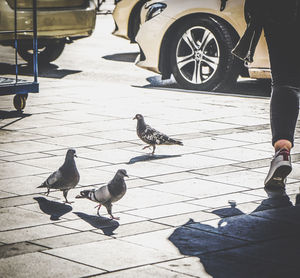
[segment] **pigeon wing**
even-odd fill
[[[173,141],[170,137],[165,134],[160,132],[153,128],[147,125],[145,131],[144,130],[144,135],[145,141],[149,144],[153,145],[168,144],[172,142]]]
[[[51,188],[59,188],[64,182],[63,176],[60,170],[56,170],[58,171],[53,172],[46,180],[44,184],[45,184],[46,187]]]
[[[99,204],[104,204],[108,202],[110,202],[112,196],[111,195],[109,191],[107,186],[105,186],[107,185],[103,186],[98,189],[94,192],[95,201],[101,203]]]

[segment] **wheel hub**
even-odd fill
[[[202,52],[200,50],[196,50],[195,53],[194,58],[198,63],[202,58]]]

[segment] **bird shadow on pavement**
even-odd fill
[[[148,154],[150,155],[143,155],[131,158],[129,162],[125,163],[128,164],[134,164],[134,163],[147,161],[156,160],[162,159],[171,158],[181,157],[181,155],[152,155]]]
[[[104,217],[100,216],[90,215],[84,213],[78,212],[72,212],[76,215],[89,224],[95,228],[102,230],[102,231],[104,234],[109,236],[114,234],[114,230],[115,230],[119,227],[119,223],[116,221],[109,218]]]
[[[226,277],[261,278],[300,277],[299,273],[300,269],[299,261],[300,251],[300,240],[299,236],[300,228],[300,210],[299,201],[300,197],[296,196],[296,202],[294,206],[287,195],[271,194],[268,198],[262,201],[255,210],[248,214],[243,213],[232,201],[229,207],[221,208],[211,212],[221,217],[221,219],[211,220],[207,222],[196,222],[191,218],[183,225],[175,229],[168,239],[172,243],[177,247],[180,253],[186,256],[199,257],[199,273],[192,273],[198,277],[207,277],[222,278]],[[179,267],[180,261],[176,263],[169,264],[168,268],[175,271]],[[181,268],[185,266],[188,272],[188,267],[181,264]]]
[[[130,52],[126,53],[120,53],[109,55],[103,56],[102,58],[106,60],[109,60],[121,62],[125,62],[134,63],[136,59],[136,58],[139,54],[139,52]]]
[[[60,217],[73,210],[71,206],[64,203],[62,203],[54,201],[50,201],[43,197],[34,197],[36,198],[32,198],[37,201],[42,212],[43,212],[46,214],[50,215],[50,220],[59,220]]]

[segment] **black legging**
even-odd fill
[[[270,108],[272,136],[272,144],[281,139],[288,139],[294,146],[294,137],[295,129],[299,112],[299,99],[300,77],[300,14],[299,10],[300,0],[274,1],[267,1],[266,2],[267,6],[263,12],[263,26],[268,47],[272,74],[272,91]]]

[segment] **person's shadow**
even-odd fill
[[[42,212],[49,215],[51,220],[59,220],[61,216],[62,216],[71,211],[72,209],[72,207],[71,206],[64,203],[61,203],[54,201],[47,200],[46,198],[42,197],[34,197],[36,198],[32,198],[37,201]]]
[[[76,215],[88,223],[95,228],[102,230],[102,231],[105,235],[109,235],[109,236],[114,234],[114,230],[118,228],[119,227],[119,223],[116,221],[109,218],[104,217],[100,216],[90,215],[84,213],[78,212],[72,212]]]
[[[181,254],[188,256],[198,257],[206,272],[205,277],[210,276],[216,278],[238,277],[245,278],[271,278],[300,277],[300,266],[299,262],[300,254],[300,206],[298,206],[300,197],[296,198],[296,205],[294,206],[285,192],[269,192],[269,198],[263,200],[259,206],[248,215],[239,210],[234,202],[230,202],[230,207],[212,211],[222,219],[216,221],[212,220],[207,223],[194,222],[191,218],[183,225],[177,228],[168,239],[177,247]],[[172,263],[168,266],[172,269]]]

